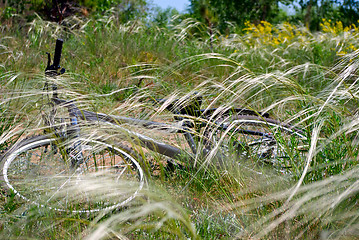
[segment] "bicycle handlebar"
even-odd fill
[[[50,53],[47,52],[48,57],[48,61],[47,66],[45,70],[45,74],[48,76],[55,76],[63,74],[65,71],[65,69],[60,66],[61,53],[62,53],[63,40],[61,39],[57,39],[56,44],[54,57],[54,61],[52,65],[51,64],[51,60]]]
[[[62,68],[60,67],[61,51],[62,53],[63,40],[61,39],[57,39],[56,42],[55,53],[54,57],[54,61],[53,65],[56,70]]]

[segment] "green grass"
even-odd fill
[[[0,40],[0,60],[1,102],[0,109],[1,151],[21,137],[41,133],[42,121],[39,117],[41,110],[45,110],[42,88],[45,80],[43,74],[46,63],[46,51],[53,52],[56,37],[65,39],[61,65],[67,69],[67,73],[57,80],[61,97],[76,100],[82,108],[112,114],[171,122],[173,115],[153,105],[152,98],[184,98],[196,91],[204,95],[204,107],[242,107],[270,113],[271,117],[298,126],[304,130],[313,154],[309,157],[293,148],[288,149],[288,160],[283,160],[286,169],[246,159],[228,159],[228,164],[221,167],[209,158],[195,164],[189,162],[184,169],[169,173],[162,167],[164,158],[135,146],[132,147],[141,154],[149,167],[148,187],[138,199],[119,211],[93,215],[60,213],[37,208],[21,201],[10,192],[1,191],[0,208],[0,236],[4,238],[67,239],[81,238],[94,239],[106,238],[133,239],[276,239],[359,238],[357,219],[359,212],[357,204],[358,189],[358,85],[357,81],[358,52],[354,51],[342,57],[337,53],[351,45],[359,48],[358,41],[352,35],[304,32],[291,42],[272,45],[263,43],[250,33],[226,36],[216,35],[211,45],[205,30],[190,19],[164,30],[135,21],[118,26],[108,15],[98,20],[70,19],[66,27],[36,19],[20,30],[2,29]],[[121,133],[113,129],[90,126],[85,128],[84,133],[96,133],[111,138],[120,138]],[[149,132],[157,139],[181,144],[183,140]]]

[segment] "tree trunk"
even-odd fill
[[[313,4],[313,0],[310,0],[308,3],[307,7],[306,8],[307,11],[306,12],[304,20],[305,24],[305,25],[309,31],[310,29],[311,15],[311,11]]]
[[[260,16],[261,21],[266,21],[269,14],[271,10],[271,1],[269,0],[264,0],[266,1],[262,1],[261,14],[261,18]]]

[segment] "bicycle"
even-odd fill
[[[44,89],[53,95],[48,99],[51,109],[44,120],[46,124],[46,134],[25,139],[17,143],[2,155],[0,165],[0,181],[2,186],[12,191],[19,197],[40,207],[46,207],[60,211],[69,211],[79,213],[97,212],[101,210],[109,210],[118,209],[130,202],[138,195],[145,185],[146,172],[143,168],[145,163],[140,154],[122,143],[109,143],[100,139],[92,138],[87,138],[81,135],[81,126],[78,122],[108,124],[127,134],[134,144],[167,157],[170,170],[175,166],[183,167],[185,163],[180,160],[184,158],[193,159],[197,157],[209,157],[219,159],[223,164],[228,156],[233,154],[238,158],[277,159],[286,156],[286,144],[293,146],[306,139],[302,130],[269,118],[269,114],[241,108],[217,109],[201,109],[202,99],[201,95],[195,95],[190,103],[184,104],[178,100],[170,102],[165,99],[158,99],[154,101],[159,104],[166,104],[166,109],[174,113],[175,124],[170,124],[133,118],[103,114],[79,109],[73,101],[69,101],[59,98],[56,83],[51,86],[46,81]],[[116,187],[107,191],[121,192],[122,198],[114,200],[110,197],[96,201],[91,201],[91,194],[85,189],[76,190],[76,185],[80,182],[86,180],[87,173],[102,174],[114,180]],[[190,151],[157,140],[124,127],[123,124],[133,125],[152,130],[183,134]],[[60,62],[63,40],[57,39],[53,64],[48,52],[48,64],[44,74],[49,77],[55,77],[65,72],[65,69],[60,67]],[[56,118],[58,106],[67,108],[69,119]],[[75,202],[69,191],[77,191]],[[68,192],[62,191],[69,186]]]

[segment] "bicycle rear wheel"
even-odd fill
[[[222,121],[217,121],[215,125],[204,132],[204,135],[207,140],[207,144],[226,157],[232,157],[256,160],[261,160],[282,165],[287,167],[293,164],[289,161],[302,153],[307,147],[305,134],[301,130],[287,124],[282,124],[275,120],[268,118],[254,116],[238,115],[233,115],[223,119]]]
[[[81,152],[84,160],[75,167],[71,166],[71,161],[56,144],[56,140],[45,136],[36,136],[20,142],[3,155],[0,165],[1,169],[0,177],[1,185],[12,191],[19,197],[40,207],[47,207],[55,210],[82,213],[96,212],[102,210],[109,210],[119,208],[134,199],[144,185],[144,174],[140,165],[136,160],[136,154],[125,146],[118,145],[114,146],[98,140],[76,139],[81,145]]]

